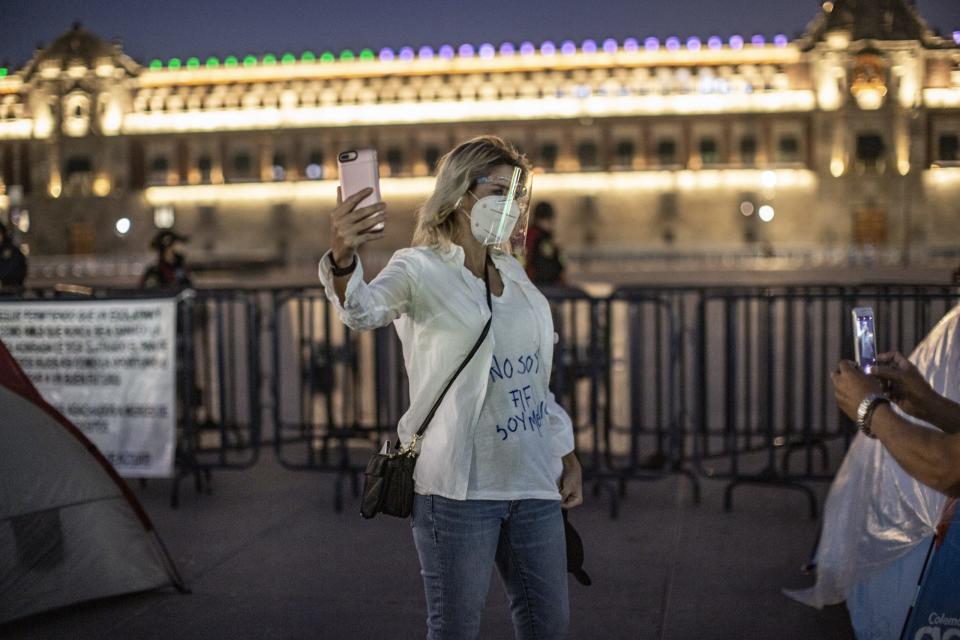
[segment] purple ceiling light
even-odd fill
[[[602,46],[603,51],[608,54],[612,54],[616,53],[618,49],[618,45],[616,40],[609,38],[603,41]]]
[[[624,51],[631,52],[635,52],[639,50],[639,44],[636,38],[627,38],[623,43],[623,47]]]
[[[556,47],[552,41],[546,41],[541,44],[540,50],[541,54],[546,55],[554,55],[556,52]]]
[[[644,42],[644,48],[649,51],[655,51],[659,49],[660,45],[659,40],[654,37],[647,37]]]
[[[395,55],[393,50],[389,48],[382,48],[380,51],[378,56],[380,61],[390,61],[394,60]]]
[[[426,46],[421,46],[418,51],[418,58],[426,60],[433,59],[434,57],[434,51],[432,47]]]
[[[717,36],[711,36],[708,40],[708,48],[712,50],[718,50],[722,49],[723,43],[721,38]]]
[[[691,37],[687,39],[686,45],[687,49],[693,51],[699,51],[702,45],[700,39],[696,37]]]
[[[446,44],[439,47],[439,57],[444,60],[450,60],[454,58],[455,53],[454,48],[450,45]]]
[[[738,35],[730,36],[729,43],[731,48],[738,50],[743,48],[744,44],[744,40],[742,36]]]
[[[576,53],[577,49],[576,45],[573,41],[567,40],[562,43],[560,48],[561,54],[566,55],[571,55]]]
[[[666,40],[665,47],[670,51],[676,51],[680,49],[680,42],[679,38],[675,37],[670,37]]]
[[[519,50],[521,56],[530,56],[535,54],[536,50],[535,45],[528,41],[526,41],[521,43]]]
[[[955,42],[959,47],[960,45],[960,31],[954,31],[953,34],[953,38]]]
[[[596,53],[598,48],[595,41],[591,39],[587,39],[582,42],[581,47],[582,52],[587,53]]]
[[[774,44],[778,47],[782,48],[787,46],[789,41],[787,36],[784,34],[777,34],[774,39]]]
[[[762,35],[758,34],[751,37],[751,44],[754,46],[765,46],[765,39]]]
[[[515,54],[516,50],[513,44],[509,42],[505,42],[500,45],[499,50],[499,54],[502,56],[511,56]]]
[[[398,56],[401,61],[412,61],[415,56],[413,48],[408,46],[405,46],[400,49]]]
[[[490,43],[482,43],[479,48],[479,57],[483,59],[490,59],[494,57],[496,53],[496,48]]]
[[[462,44],[458,49],[458,56],[462,58],[470,58],[475,55],[475,51],[474,47],[470,44]]]

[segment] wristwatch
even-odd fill
[[[339,267],[333,258],[333,254],[331,251],[329,258],[332,269],[331,270],[334,277],[344,277],[353,273],[357,265],[357,254],[354,252],[352,262],[347,267]]]
[[[857,428],[870,438],[876,438],[870,427],[870,423],[873,413],[880,404],[889,403],[887,398],[879,394],[871,393],[862,400],[858,407],[856,424]]]

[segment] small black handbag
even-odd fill
[[[488,274],[485,266],[484,277],[488,306],[491,310],[491,316],[484,327],[480,336],[467,356],[448,382],[411,441],[405,447],[399,447],[399,441],[395,452],[386,451],[373,454],[366,467],[364,484],[361,502],[361,516],[369,520],[379,513],[402,518],[409,517],[412,510],[414,494],[414,485],[413,474],[418,454],[417,445],[450,387],[475,354],[487,336],[492,322],[492,308]]]

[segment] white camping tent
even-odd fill
[[[0,341],[0,623],[77,602],[167,586],[185,587],[140,503],[98,450],[69,420],[44,401],[4,345]]]

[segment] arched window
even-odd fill
[[[322,152],[318,150],[313,150],[308,156],[304,173],[307,178],[311,180],[315,180],[322,179],[324,175],[323,161],[324,157]]]
[[[211,181],[212,165],[212,158],[208,155],[204,154],[199,157],[197,162],[197,166],[199,177],[201,183],[208,183]]]
[[[960,158],[960,137],[955,134],[940,135],[938,140],[937,159],[943,162],[957,162]]]
[[[556,144],[552,143],[544,143],[540,148],[539,159],[540,157],[540,164],[543,169],[550,171],[555,170],[558,153],[558,148]]]
[[[428,171],[431,175],[435,173],[440,156],[440,151],[436,146],[430,145],[424,151],[424,160]]]
[[[250,155],[245,152],[240,152],[235,155],[233,161],[233,168],[236,175],[238,177],[244,178],[249,177],[252,169],[252,161]]]
[[[395,176],[403,174],[403,154],[402,150],[396,147],[392,147],[387,150],[386,161],[391,175]]]
[[[716,140],[710,137],[705,137],[700,140],[699,145],[699,150],[702,163],[705,165],[717,164],[720,160],[718,146]]]
[[[676,144],[674,140],[670,139],[663,139],[657,142],[657,158],[659,166],[668,166],[677,164],[677,159]]]
[[[744,165],[753,165],[756,163],[757,139],[751,135],[748,135],[741,138],[739,147],[740,163]]]
[[[63,178],[64,182],[69,181],[71,176],[88,174],[92,172],[92,162],[88,156],[71,156],[66,162],[64,167]]]
[[[578,144],[577,149],[577,154],[579,165],[581,170],[586,169],[596,169],[599,165],[597,146],[593,141],[583,141]]]
[[[625,139],[618,142],[616,148],[616,160],[618,166],[625,167],[632,167],[635,153],[635,144],[630,140]]]
[[[278,152],[273,154],[271,174],[274,181],[281,181],[285,179],[286,175],[286,159],[283,153]]]
[[[795,135],[786,135],[779,138],[777,162],[785,163],[794,163],[799,161],[799,142]]]

